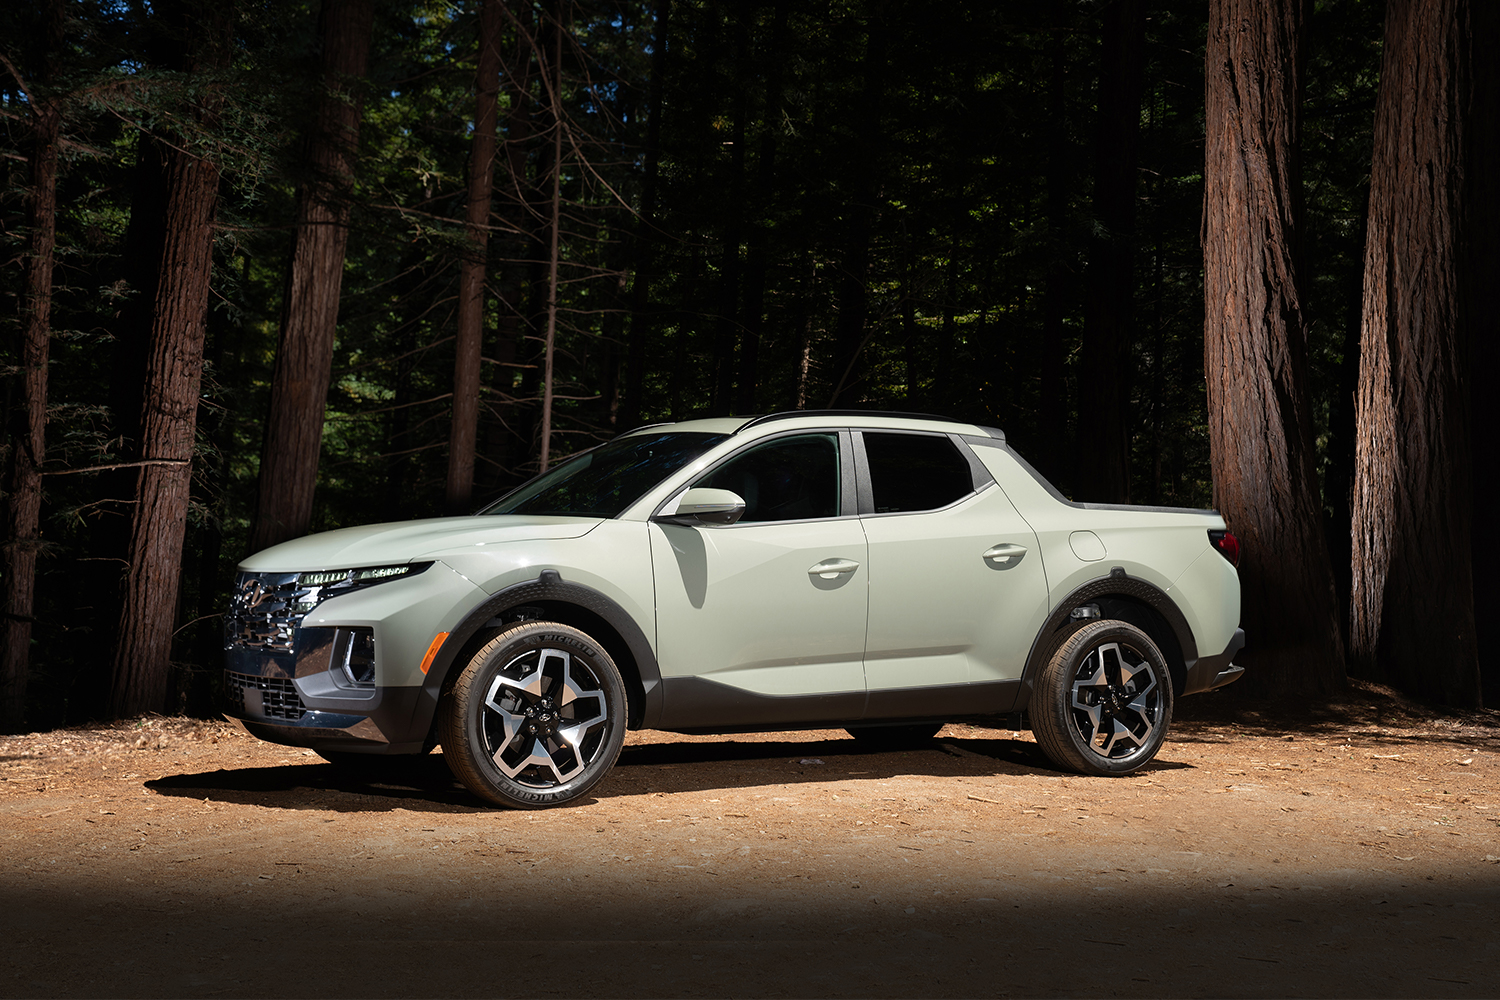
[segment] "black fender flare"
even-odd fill
[[[1175,602],[1159,588],[1145,580],[1129,576],[1122,567],[1113,567],[1108,576],[1096,578],[1077,587],[1056,604],[1033,641],[1022,675],[1022,683],[1013,712],[1023,712],[1028,708],[1035,681],[1057,647],[1066,636],[1072,611],[1080,606],[1115,597],[1143,605],[1158,615],[1170,631],[1177,647],[1161,649],[1172,669],[1179,691],[1188,672],[1199,658],[1196,641],[1185,617]]]
[[[633,698],[640,698],[639,708],[632,706],[630,728],[650,728],[659,720],[662,707],[660,666],[648,638],[634,618],[612,599],[588,586],[564,581],[556,569],[545,569],[535,579],[507,586],[475,606],[444,640],[426,675],[412,721],[414,731],[429,732],[450,673],[476,634],[509,609],[532,604],[565,604],[575,606],[604,621],[615,633],[633,661],[640,686],[634,684],[628,670],[621,671]],[[611,645],[602,635],[594,638],[607,648]]]

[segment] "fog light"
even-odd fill
[[[361,688],[372,688],[375,682],[375,664],[373,628],[336,628],[332,662],[332,668],[340,684]]]

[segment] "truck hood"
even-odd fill
[[[291,540],[258,552],[242,561],[239,568],[248,572],[296,572],[398,565],[423,559],[427,554],[465,546],[532,540],[576,538],[586,534],[601,522],[597,517],[494,515],[437,518],[378,524],[334,530]]]

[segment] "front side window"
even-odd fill
[[[678,432],[634,435],[612,441],[573,458],[501,498],[479,513],[614,517],[656,485],[727,437],[721,434]]]
[[[836,433],[800,435],[777,439],[751,448],[730,460],[693,485],[733,491],[746,502],[746,510],[739,523],[780,521],[835,517],[841,512],[840,471]]]
[[[864,432],[863,441],[869,467],[875,513],[915,512],[938,509],[959,500],[974,490],[973,475],[968,461],[948,438],[941,436]]]

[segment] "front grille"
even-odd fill
[[[317,588],[299,586],[297,574],[275,574],[241,573],[237,579],[225,620],[225,648],[245,648],[278,652],[289,652],[293,650],[295,630],[315,603]]]
[[[307,710],[296,689],[294,682],[288,678],[256,676],[225,671],[226,693],[232,709],[242,716],[252,714],[246,707],[246,694],[250,691],[258,691],[260,695],[261,714],[268,718],[295,722],[301,720]]]

